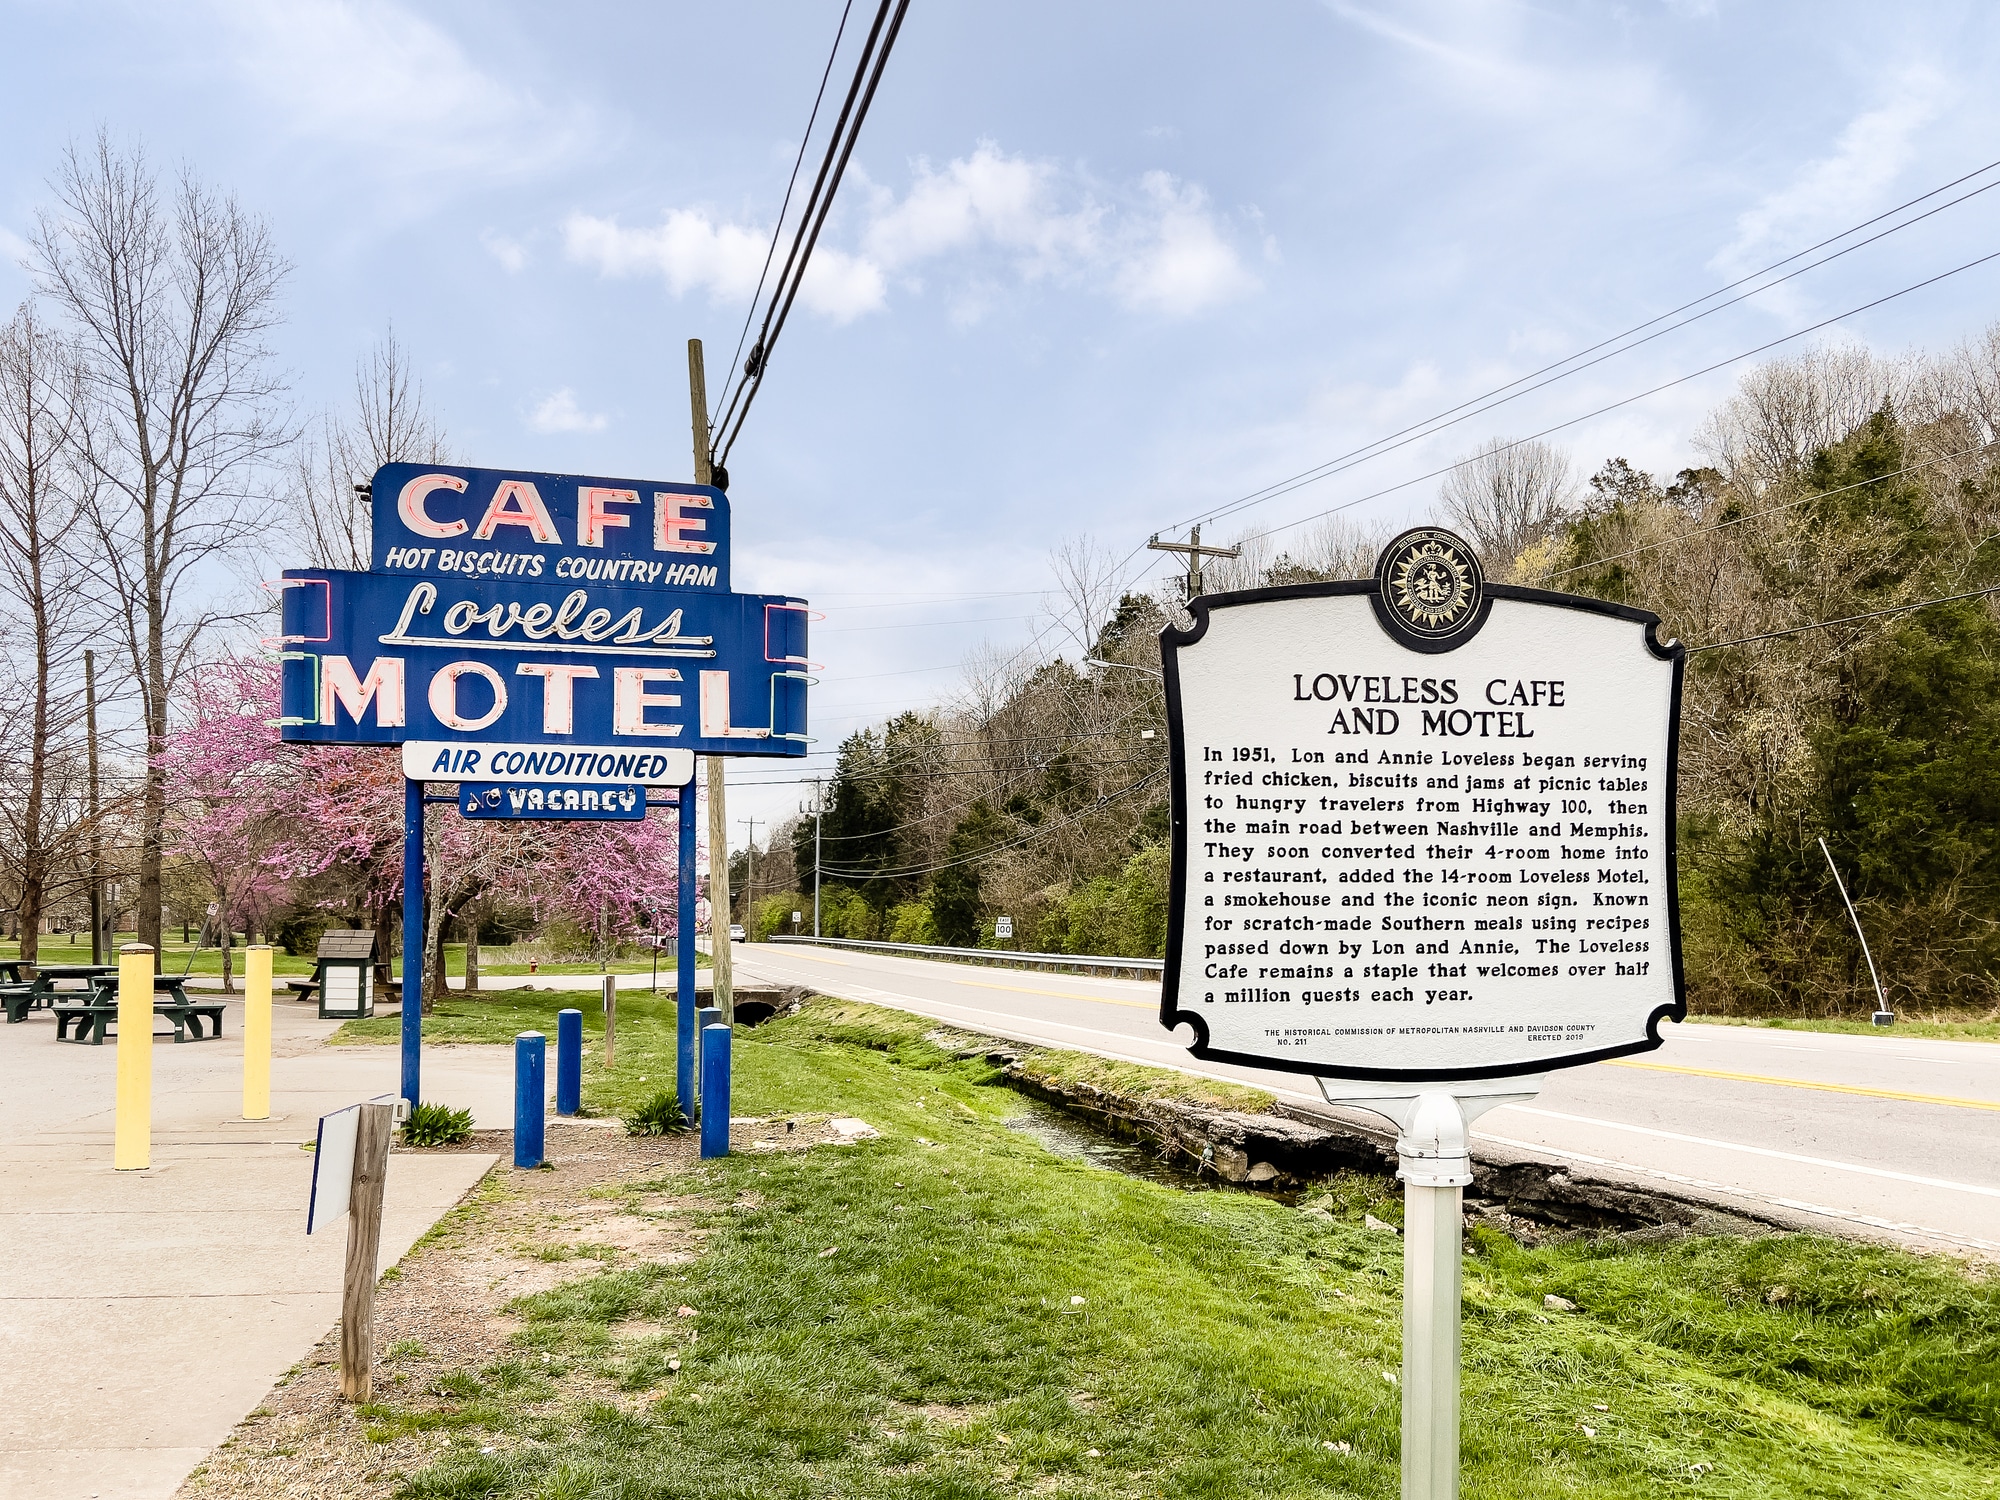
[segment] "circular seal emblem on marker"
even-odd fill
[[[1415,649],[1434,652],[1452,649],[1474,633],[1486,614],[1482,574],[1472,548],[1454,533],[1426,526],[1401,534],[1384,549],[1376,568],[1377,614],[1393,636]]]

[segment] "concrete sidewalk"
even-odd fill
[[[223,1040],[175,1045],[168,1036],[155,1039],[152,1167],[136,1173],[111,1169],[115,1047],[57,1045],[49,1012],[0,1029],[0,1369],[8,1373],[9,1400],[0,1409],[0,1495],[15,1500],[147,1500],[170,1496],[184,1476],[338,1320],[345,1228],[303,1234],[317,1116],[400,1087],[395,1047],[322,1045],[336,1024],[282,999],[275,1005],[271,1121],[241,1123],[241,1002],[229,1003]],[[492,1155],[393,1153],[388,1180],[380,1265],[395,1261],[496,1162]],[[500,1047],[440,1047],[425,1049],[423,1098],[470,1109],[483,1129],[511,1126],[512,1053]]]

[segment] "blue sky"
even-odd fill
[[[1563,355],[2000,156],[1993,89],[2000,10],[1971,4],[1584,3],[914,4],[822,251],[731,468],[740,587],[804,593],[827,612],[813,653],[829,665],[814,711],[825,754],[852,727],[951,691],[968,650],[1035,639],[1052,546],[1086,533],[1122,557],[1148,535]],[[394,320],[462,457],[484,465],[688,478],[684,339],[702,336],[719,386],[838,16],[837,3],[652,4],[108,3],[0,2],[0,298],[28,291],[13,263],[63,143],[101,125],[232,190],[270,220],[294,270],[279,345],[301,414],[340,399],[359,356]],[[1998,192],[1487,418],[1246,513],[1241,523],[1280,524],[1426,472],[1491,438],[1556,424],[2000,247]],[[1690,434],[1733,379],[1724,370],[1563,434],[1585,473],[1614,453],[1667,472],[1694,460]],[[1879,351],[1953,343],[1994,318],[1999,262],[1840,325]],[[1436,491],[1426,482],[1357,507],[1368,518],[1416,515]],[[796,787],[746,788],[741,812],[783,812]]]

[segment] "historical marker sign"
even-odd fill
[[[1195,1028],[1194,1055],[1338,1078],[1423,1081],[1524,1075],[1659,1046],[1658,1022],[1684,1015],[1674,860],[1675,759],[1684,648],[1658,642],[1656,615],[1591,599],[1484,582],[1470,547],[1449,533],[1425,527],[1390,543],[1372,580],[1242,591],[1193,601],[1194,627],[1162,632],[1174,791],[1174,871],[1162,1023]]]

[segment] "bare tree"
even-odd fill
[[[1504,573],[1521,553],[1556,530],[1570,510],[1574,484],[1570,460],[1564,450],[1537,440],[1514,442],[1495,437],[1459,463],[1447,475],[1440,489],[1440,504],[1448,520],[1470,540],[1491,572]]]
[[[372,545],[371,501],[359,490],[384,463],[452,461],[445,430],[426,404],[424,390],[392,328],[355,366],[353,409],[341,420],[327,413],[317,434],[304,439],[295,453],[294,496],[302,544],[312,565],[365,571],[370,565]]]
[[[1087,535],[1068,539],[1051,551],[1048,559],[1059,590],[1044,606],[1084,657],[1096,650],[1098,638],[1120,598],[1119,565],[1113,554]]]
[[[1900,364],[1882,360],[1858,345],[1831,344],[1812,348],[1795,357],[1757,366],[1743,376],[1735,393],[1711,416],[1697,435],[1697,444],[1726,476],[1754,492],[1787,476],[1815,453],[1838,442],[1880,408],[1899,399],[1908,385],[1910,372]]]
[[[0,331],[0,594],[4,594],[7,629],[24,647],[4,653],[9,703],[27,706],[5,724],[7,793],[0,801],[6,861],[11,867],[22,959],[36,958],[39,927],[61,863],[72,854],[85,811],[77,774],[83,769],[65,740],[80,716],[73,675],[81,615],[79,540],[89,483],[73,441],[81,409],[81,378],[70,351],[23,306]]]
[[[277,320],[277,295],[289,270],[263,222],[183,171],[165,191],[141,151],[120,149],[101,131],[92,146],[68,149],[52,184],[57,206],[40,214],[30,248],[42,290],[73,324],[93,414],[79,441],[99,485],[90,512],[100,549],[99,563],[132,667],[149,755],[139,828],[137,929],[140,940],[159,948],[165,783],[157,758],[166,734],[169,705],[204,630],[229,616],[215,605],[218,567],[242,543],[250,504],[289,437],[276,404],[283,388],[264,339]]]

